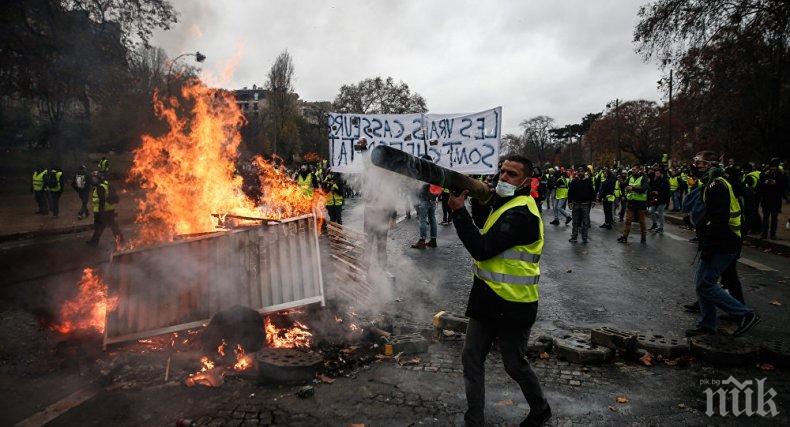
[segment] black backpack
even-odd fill
[[[56,171],[52,170],[50,170],[45,174],[44,181],[44,187],[47,188],[53,188],[57,187],[58,183],[57,177],[56,175]]]

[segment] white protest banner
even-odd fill
[[[496,172],[501,134],[501,106],[493,109],[471,114],[392,114],[386,115],[368,114],[348,114],[330,113],[328,118],[330,166],[333,171],[343,173],[356,172],[355,159],[360,157],[353,147],[361,137],[365,137],[370,149],[381,143],[419,157],[427,153],[438,165],[466,174],[492,174]]]
[[[472,114],[425,114],[424,118],[426,138],[428,142],[429,152],[435,163],[446,168],[465,174],[492,174],[496,173],[501,137],[501,106],[496,108]]]

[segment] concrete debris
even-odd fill
[[[632,352],[636,349],[637,343],[637,333],[624,331],[609,327],[604,326],[591,330],[591,340],[594,344],[615,350],[619,350],[627,352]]]
[[[315,393],[315,389],[312,385],[308,385],[300,388],[296,393],[297,396],[303,399],[311,397],[313,397]]]
[[[680,338],[670,337],[654,334],[639,334],[637,337],[637,347],[645,350],[654,355],[660,355],[665,358],[672,359],[687,355],[690,352],[687,338]]]
[[[587,337],[581,336],[568,335],[554,340],[554,346],[558,356],[572,363],[583,364],[587,363],[591,364],[607,362],[613,358],[614,353],[611,349],[593,344]]]
[[[390,343],[392,346],[393,353],[413,354],[426,352],[428,349],[428,342],[420,333],[410,333],[412,334],[394,335],[390,337]]]

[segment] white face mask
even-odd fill
[[[496,187],[495,191],[498,196],[503,197],[509,197],[513,196],[515,192],[520,186],[516,186],[512,184],[499,180]],[[527,180],[525,179],[521,185]]]

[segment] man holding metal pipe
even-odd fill
[[[538,283],[540,275],[539,262],[544,242],[542,221],[535,201],[530,195],[529,179],[532,175],[532,163],[526,157],[515,155],[506,157],[501,167],[495,192],[485,201],[472,199],[472,215],[464,208],[468,189],[459,195],[451,194],[448,203],[459,238],[474,260],[474,278],[466,313],[470,317],[462,357],[468,409],[465,415],[465,424],[475,426],[484,424],[485,391],[484,362],[494,340],[499,338],[499,346],[506,372],[518,383],[530,407],[530,413],[520,425],[541,426],[551,417],[551,411],[537,378],[524,355],[530,330],[536,319],[539,296]]]

